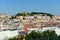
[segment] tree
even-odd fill
[[[17,18],[13,16],[12,15],[10,19],[12,19]]]
[[[46,15],[51,17],[51,18],[55,15],[50,14],[50,13],[38,12],[31,12],[32,15],[37,15],[42,14],[42,16]]]
[[[22,13],[18,13],[14,16],[23,16],[30,15],[30,13],[28,12],[20,12]]]
[[[44,37],[53,37],[58,35],[54,32],[56,31],[48,30],[43,32]]]

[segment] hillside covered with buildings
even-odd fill
[[[0,30],[1,32],[0,32],[0,36],[2,36],[0,39],[0,40],[4,38],[8,39],[6,37],[10,38],[11,36],[13,40],[13,37],[14,37],[18,35],[18,31],[23,31],[25,33],[26,32],[28,35],[31,31],[35,30],[36,31],[42,32],[47,30],[55,30],[56,33],[57,35],[60,35],[60,32],[59,31],[60,29],[59,28],[60,28],[60,16],[57,16],[49,13],[44,13],[44,12],[31,12],[30,14],[29,12],[21,12],[21,13],[17,13],[16,15],[12,16],[11,15],[6,15],[6,14],[0,14]],[[35,35],[32,34],[34,37]],[[49,31],[48,31],[49,34]],[[31,36],[31,37],[34,38]],[[21,28],[19,29],[19,28]],[[7,35],[7,34],[9,34]],[[51,32],[51,31],[50,31]],[[46,32],[47,33],[47,32]],[[54,32],[53,32],[54,33]],[[23,34],[23,33],[22,34]],[[34,33],[35,34],[35,33]],[[51,33],[50,33],[51,34]],[[13,34],[14,34],[14,35]],[[3,36],[2,35],[3,35]],[[37,36],[36,36],[37,37]],[[27,37],[28,38],[28,37]],[[28,39],[27,40],[28,40]]]
[[[32,13],[26,12],[20,12],[22,13],[18,13],[14,16],[7,15],[3,14],[0,14],[0,24],[3,24],[3,28],[9,28],[13,26],[13,28],[16,27],[18,27],[21,22],[25,27],[25,28],[38,27],[42,27],[55,26],[60,26],[59,23],[60,25],[60,16],[56,16],[49,13],[39,12],[30,12]]]

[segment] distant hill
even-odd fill
[[[23,13],[18,13],[14,16],[23,16],[30,15],[28,16],[38,15],[42,14],[42,16],[46,15],[52,17],[50,16],[55,16],[49,13],[39,12],[30,12],[32,13],[26,12],[21,12]]]

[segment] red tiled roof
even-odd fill
[[[25,23],[24,28],[32,28],[32,25],[28,24],[26,24]]]

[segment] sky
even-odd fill
[[[5,14],[14,15],[20,12],[43,12],[50,13],[54,15],[60,15],[60,0],[0,0],[0,14]]]

